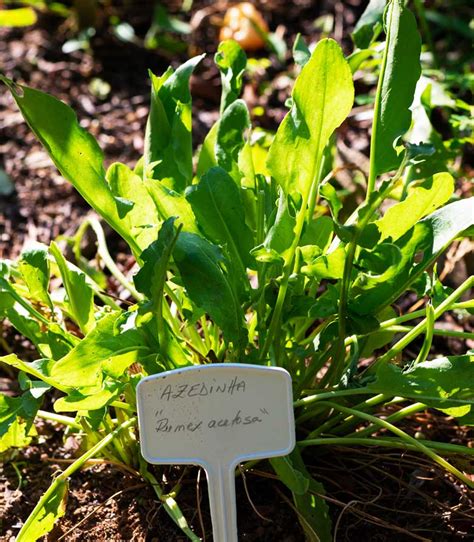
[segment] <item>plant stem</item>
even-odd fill
[[[447,330],[439,328],[434,328],[432,331],[434,336],[449,337],[457,338],[462,339],[469,339],[474,340],[474,332],[469,332],[453,330]],[[415,328],[412,326],[391,326],[383,329],[387,331],[391,331],[395,332],[404,333],[409,332]]]
[[[425,339],[416,359],[415,364],[421,363],[427,360],[430,351],[433,339],[434,325],[434,311],[433,306],[430,301],[426,306],[426,328]]]
[[[62,424],[75,429],[82,431],[82,426],[71,417],[58,414],[42,410],[38,410],[36,416],[46,420],[51,421]]]
[[[172,496],[164,494],[158,481],[154,475],[148,470],[146,463],[141,458],[140,463],[140,473],[144,479],[149,482],[166,511],[170,517],[175,523],[188,537],[193,542],[200,542],[201,539],[195,535],[189,527],[185,517]]]
[[[428,323],[426,318],[410,331],[372,365],[369,369],[371,372],[382,363],[387,363],[403,350],[406,346],[422,333],[423,333]],[[438,318],[460,297],[474,285],[474,277],[471,276],[460,286],[445,299],[439,306],[434,309],[434,321]]]
[[[343,372],[345,353],[346,325],[347,307],[353,265],[359,239],[375,212],[392,188],[394,183],[401,177],[407,161],[407,154],[405,153],[399,168],[391,180],[391,182],[386,184],[385,188],[381,188],[380,193],[376,195],[371,203],[367,198],[367,207],[360,222],[356,224],[356,230],[351,240],[348,244],[347,249],[340,289],[340,295],[338,311],[338,340],[332,362],[321,383],[322,387],[338,380]]]
[[[400,324],[410,320],[425,316],[425,309],[420,309],[420,310],[386,320],[380,323],[380,326],[378,330],[388,328],[394,325]],[[474,299],[469,301],[454,303],[449,307],[449,310],[463,309],[474,308]]]
[[[419,451],[419,447],[407,442],[404,440],[391,437],[368,438],[350,437],[328,437],[324,438],[316,438],[306,439],[302,441],[298,441],[297,444],[301,449],[309,446],[332,445],[340,445],[377,446],[397,448]],[[424,441],[425,446],[431,449],[447,454],[458,454],[474,456],[474,449],[459,445],[444,443],[433,441]]]
[[[322,391],[314,395],[311,395],[299,400],[294,401],[293,405],[295,409],[296,408],[306,406],[320,400],[330,399],[347,396],[360,395],[369,395],[372,393],[365,388],[356,388],[352,389],[348,389],[329,391]]]
[[[58,475],[55,478],[50,486],[42,496],[23,526],[17,538],[18,542],[26,542],[31,539],[27,533],[37,519],[37,517],[47,505],[49,499],[67,483],[68,478],[74,474],[78,470],[90,459],[99,453],[113,441],[118,436],[120,432],[136,424],[137,418],[132,418],[123,424],[110,433],[76,460],[66,469]]]
[[[399,428],[387,421],[357,410],[339,405],[339,404],[327,401],[325,403],[327,406],[358,417],[377,425],[390,431],[407,443],[412,445],[446,470],[458,478],[470,488],[474,488],[474,482],[458,469],[437,454],[431,449],[413,437],[412,437]]]
[[[426,405],[418,402],[419,403],[414,403],[403,408],[385,418],[390,423],[398,421],[407,417],[426,408]],[[364,437],[369,436],[375,432],[379,428],[374,424],[359,431],[352,433],[347,436],[353,437],[351,436]]]
[[[387,34],[380,72],[378,80],[374,106],[374,112],[371,137],[370,146],[370,150],[369,173],[367,182],[366,201],[367,203],[375,189],[375,184],[377,173],[375,166],[376,154],[376,144],[379,122],[382,97],[382,89],[384,81],[384,77],[388,58],[388,36]],[[390,23],[387,23],[387,28],[390,28]]]
[[[339,412],[339,414],[330,416],[328,420],[310,433],[306,438],[315,438],[324,433],[348,417],[344,414]],[[388,400],[389,396],[383,394],[379,394],[372,397],[353,406],[353,408],[364,411],[380,403]],[[304,414],[296,420],[297,425],[310,417],[312,413],[311,411]],[[319,405],[316,402],[316,407]]]
[[[89,225],[96,235],[97,241],[97,252],[104,262],[104,263],[114,277],[137,301],[141,301],[145,297],[136,290],[132,283],[131,284],[117,266],[109,253],[103,229],[99,222],[96,218],[90,217],[85,223]]]
[[[286,296],[290,276],[293,269],[293,263],[295,255],[302,233],[305,221],[306,211],[311,189],[303,198],[302,204],[297,216],[296,225],[294,230],[295,234],[293,242],[284,261],[283,269],[283,273],[277,298],[272,316],[265,341],[260,353],[260,360],[264,362],[271,345],[274,340],[280,321],[281,314]]]

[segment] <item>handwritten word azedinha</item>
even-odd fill
[[[262,423],[264,415],[269,415],[267,409],[260,409],[259,415],[243,415],[239,409],[233,417],[225,418],[214,418],[207,420],[202,420],[190,421],[186,423],[171,423],[168,417],[161,418],[156,421],[155,430],[158,433],[184,433],[188,432],[192,433],[206,429],[211,430],[225,428],[234,428],[240,426],[245,426]]]
[[[179,384],[173,385],[169,384],[164,387],[159,396],[160,400],[164,400],[168,401],[178,399],[183,399],[197,397],[204,397],[216,394],[223,394],[232,395],[235,393],[242,393],[246,391],[246,382],[236,377],[232,379],[218,383],[215,380],[211,383],[204,381],[192,384]]]

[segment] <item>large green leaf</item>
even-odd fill
[[[393,364],[380,364],[376,373],[376,380],[367,386],[371,392],[403,397],[415,400],[442,411],[449,415],[461,418],[474,415],[474,354],[469,355],[445,357],[419,363],[405,371]]]
[[[232,262],[240,272],[244,283],[246,279],[246,268],[252,266],[252,259],[249,253],[253,246],[253,236],[245,221],[244,209],[239,190],[232,178],[222,168],[216,167],[210,169],[202,178],[198,184],[194,185],[188,189],[186,196],[192,207],[200,227],[208,239],[217,244],[224,246]]]
[[[416,84],[419,78],[421,71],[420,61],[421,41],[414,15],[404,5],[403,0],[391,0],[385,12],[384,19],[387,38],[376,97],[374,116],[374,122],[371,146],[371,157],[374,169],[373,174],[378,175],[397,168],[402,160],[394,148],[394,142],[409,129],[411,120],[411,112],[409,108],[413,100]]]
[[[115,163],[111,165],[107,171],[106,177],[114,196],[119,214],[141,249],[145,249],[156,237],[160,220],[157,210],[151,197],[143,180],[124,164],[119,163]]]
[[[451,203],[429,215],[419,222],[404,235],[397,240],[395,244],[401,253],[401,258],[379,275],[360,273],[353,285],[351,293],[350,309],[359,314],[364,315],[378,312],[384,307],[394,302],[438,257],[456,237],[469,228],[474,225],[474,198],[469,198]],[[414,263],[417,255],[421,256],[419,262]]]
[[[70,107],[48,94],[15,83],[6,77],[0,76],[1,80],[8,86],[23,116],[37,137],[41,142],[63,176],[72,183],[86,201],[126,240],[133,250],[137,253],[137,247],[133,237],[119,216],[115,199],[105,178],[105,172],[103,166],[103,154],[95,139],[79,125],[76,115]]]
[[[93,304],[94,293],[87,281],[84,273],[76,268],[70,267],[65,259],[56,243],[52,242],[50,250],[55,259],[58,266],[67,295],[68,307],[68,311],[80,328],[85,335],[95,327],[94,309],[94,302]]]
[[[239,350],[247,344],[247,334],[244,324],[244,315],[234,277],[230,268],[226,268],[226,262],[221,250],[215,245],[196,234],[183,232],[179,235],[174,252],[174,258],[189,296],[196,305],[206,311],[221,329],[227,341],[231,341]]]
[[[191,95],[189,89],[189,81],[193,71],[204,56],[200,55],[189,60],[174,71],[170,68],[159,78],[150,72],[152,84],[152,94],[150,112],[145,133],[144,172],[145,176],[165,182],[168,187],[178,192],[182,192],[192,181],[192,140]]]
[[[14,303],[5,313],[8,319],[15,329],[24,336],[31,340],[41,355],[54,359],[58,359],[66,354],[79,339],[73,335],[67,332],[57,325],[53,325],[48,329],[40,322],[35,319],[17,303]]]
[[[297,192],[304,195],[308,193],[319,172],[323,151],[332,133],[345,119],[352,108],[354,93],[351,71],[338,44],[331,39],[324,39],[318,43],[311,57],[302,70],[296,81],[292,94],[292,106],[279,128],[269,152],[267,165],[272,175],[287,193]]]
[[[26,291],[13,285],[2,277],[0,277],[0,316],[5,316],[19,333],[31,340],[42,356],[58,359],[67,353],[72,346],[79,341],[79,339],[61,327],[56,323],[47,319],[40,313],[26,300],[27,296]]]
[[[391,236],[392,241],[396,241],[421,219],[447,202],[451,196],[454,190],[454,181],[451,175],[447,173],[439,173],[428,179],[416,187],[410,190],[407,198],[401,202],[388,209],[383,218],[375,222],[381,234],[380,241],[384,240]]]
[[[119,372],[136,361],[139,353],[149,352],[140,331],[132,327],[124,330],[117,328],[116,323],[122,314],[115,312],[103,317],[92,331],[74,348],[68,354],[53,365],[50,374],[51,378],[62,386],[69,388],[90,388],[90,394],[100,389],[104,373],[114,369]]]

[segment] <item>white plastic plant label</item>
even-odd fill
[[[237,542],[236,500],[235,491],[235,468],[241,461],[288,455],[295,446],[295,436],[291,378],[288,372],[281,368],[229,363],[196,366],[170,371],[144,378],[137,386],[137,397],[141,450],[143,457],[149,462],[155,464],[194,464],[205,468],[208,482],[214,542]]]

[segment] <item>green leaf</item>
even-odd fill
[[[1,80],[7,85],[15,100],[23,116],[52,159],[64,178],[71,182],[82,196],[127,242],[133,250],[137,252],[137,246],[132,236],[123,222],[120,218],[115,200],[105,177],[103,166],[103,154],[93,136],[80,127],[76,116],[72,109],[52,96],[25,86],[18,85],[4,76],[0,76]]]
[[[392,364],[381,364],[378,368],[376,374],[376,380],[368,385],[368,390],[375,393],[382,393],[392,396],[398,396],[415,400],[442,411],[454,417],[461,417],[474,414],[474,354],[469,355],[445,357],[419,363],[404,371],[400,368]]]
[[[395,335],[395,332],[382,329],[371,334],[366,337],[360,357],[369,358],[375,350],[379,349],[390,343]],[[380,322],[396,317],[397,315],[396,311],[390,306],[383,308],[381,312],[376,315],[377,320]]]
[[[299,449],[297,447],[291,454],[294,467],[309,480],[308,491],[302,495],[294,493],[293,496],[296,507],[298,511],[298,518],[307,538],[308,542],[332,542],[331,529],[332,525],[327,502],[324,498],[326,492],[323,484],[313,478],[307,469],[304,462]]]
[[[35,24],[37,20],[36,12],[30,7],[24,7],[26,8],[6,9],[2,8],[0,11],[0,27],[20,27],[29,26]]]
[[[107,171],[106,177],[116,201],[118,213],[122,218],[127,228],[136,240],[137,244],[141,249],[145,249],[156,237],[158,229],[158,224],[161,222],[152,198],[143,180],[124,164],[118,163],[113,163]],[[122,217],[121,209],[123,205],[125,199],[125,212]]]
[[[134,282],[137,290],[156,302],[162,302],[162,295],[168,263],[173,248],[176,235],[174,227],[175,218],[170,218],[164,222],[159,232],[158,238],[140,255],[144,265],[134,277]]]
[[[394,242],[407,232],[410,228],[427,215],[443,205],[449,200],[454,190],[454,181],[451,175],[447,173],[439,173],[428,179],[414,188],[410,189],[407,198],[401,202],[389,208],[383,217],[375,222],[381,234],[380,242],[390,237]]]
[[[233,342],[236,348],[241,349],[247,344],[247,334],[244,324],[244,314],[240,302],[239,295],[231,269],[225,267],[226,262],[220,249],[196,234],[183,232],[179,235],[174,252],[174,258],[184,284],[189,296],[196,305],[206,311],[221,329],[227,341]]]
[[[371,250],[361,250],[357,262],[358,266],[373,275],[383,275],[387,270],[396,268],[402,259],[401,249],[396,245],[391,243],[379,243]]]
[[[70,393],[68,396],[57,399],[54,403],[54,410],[57,412],[66,412],[89,411],[99,410],[117,398],[123,390],[121,386],[110,389],[104,389],[96,393],[89,395],[83,395],[76,391]]]
[[[247,63],[247,58],[245,53],[235,40],[227,40],[220,43],[217,51],[214,57],[214,60],[221,74],[222,87],[221,102],[221,113],[238,98],[242,88],[243,80],[243,76]]]
[[[239,98],[243,82],[243,74],[245,70],[247,59],[245,54],[237,43],[232,40],[228,40],[221,43],[214,58],[221,75],[222,88],[221,105],[221,113],[235,101]],[[196,175],[200,177],[204,174],[212,167],[217,165],[216,150],[216,145],[220,121],[220,119],[214,123],[205,138],[199,153]]]
[[[332,184],[327,182],[321,186],[320,191],[322,197],[328,202],[333,218],[337,220],[340,211],[343,205],[341,199],[338,195],[336,190]]]
[[[301,271],[306,275],[319,278],[336,279],[341,279],[343,276],[346,253],[344,246],[340,246],[332,252],[319,256],[311,263],[302,267]]]
[[[50,368],[53,362],[51,360],[41,359],[34,362],[25,362],[18,358],[17,354],[9,354],[9,355],[0,357],[0,362],[4,363],[19,370],[28,375],[34,376],[49,385],[64,391],[67,389],[62,387],[59,383],[50,378]]]
[[[190,187],[186,193],[186,198],[190,203],[198,222],[199,226],[207,238],[214,243],[224,246],[232,262],[242,275],[242,281],[247,283],[246,268],[251,267],[253,263],[250,255],[250,251],[254,245],[252,233],[246,224],[243,204],[238,187],[231,177],[221,168],[217,167],[210,169],[202,178],[199,183]]]
[[[140,312],[151,311],[155,322],[161,354],[166,361],[171,361],[176,367],[187,363],[187,357],[182,351],[175,336],[171,333],[167,323],[163,318],[163,303],[166,303],[163,296],[169,262],[180,230],[175,231],[174,224],[175,219],[171,218],[164,222],[157,239],[141,255],[144,265],[134,278],[137,289],[146,295],[151,301],[141,305]]]
[[[303,495],[309,490],[309,479],[293,466],[291,456],[277,457],[269,459],[273,469],[283,483],[296,495]]]
[[[265,262],[269,262],[282,260],[291,246],[294,239],[294,230],[296,223],[295,217],[289,212],[288,196],[280,189],[277,212],[273,223],[268,231],[263,244],[255,248],[252,252],[258,261]]]
[[[0,277],[0,315],[6,316],[12,325],[23,335],[32,341],[41,355],[57,359],[65,354],[79,339],[55,323],[48,320],[29,303],[26,300],[12,285],[2,277]]]
[[[379,35],[382,29],[383,14],[387,0],[370,0],[365,10],[359,19],[353,31],[352,36],[355,45],[361,49],[366,49]]]
[[[39,401],[34,398],[29,390],[20,397],[9,397],[0,393],[0,453],[1,453],[12,447],[23,447],[29,444],[32,436],[36,434],[33,424],[37,409],[39,408]]]
[[[194,214],[191,206],[184,195],[178,193],[168,188],[163,184],[151,179],[146,179],[144,183],[162,220],[166,220],[172,217],[176,218],[178,224],[183,224],[183,231],[198,233],[198,228]]]
[[[63,480],[56,481],[56,490],[45,500],[40,507],[36,506],[17,537],[17,542],[34,542],[46,534],[51,531],[56,521],[65,514],[68,489],[68,482]]]
[[[150,72],[152,84],[152,94],[150,112],[145,133],[144,172],[145,176],[165,182],[169,188],[181,193],[192,182],[192,138],[191,95],[189,89],[189,80],[195,68],[204,56],[203,55],[192,58],[174,71],[170,68],[160,78]]]
[[[378,312],[384,307],[392,303],[409,288],[427,268],[431,266],[454,239],[474,224],[474,198],[470,198],[451,203],[429,215],[419,222],[404,235],[397,240],[395,244],[401,252],[401,260],[380,275],[374,276],[360,274],[353,284],[349,306],[352,311],[362,315]],[[421,258],[419,262],[415,264],[415,258],[419,254]]]
[[[302,67],[309,61],[311,56],[311,52],[303,38],[299,32],[294,43],[292,51],[294,60],[296,64]]]
[[[245,143],[245,132],[250,126],[250,119],[247,107],[244,101],[239,99],[230,104],[223,113],[218,124],[215,149],[217,164],[229,173],[240,186],[240,175],[238,167],[239,154]]]
[[[148,351],[141,332],[132,327],[125,330],[116,329],[116,322],[121,317],[120,313],[114,312],[103,317],[88,335],[64,357],[52,366],[50,376],[62,386],[66,388],[91,388],[90,393],[97,391],[100,387],[105,373],[115,369],[118,374],[137,360],[139,352]]]
[[[354,93],[351,71],[338,44],[334,40],[325,39],[319,42],[297,79],[292,94],[292,106],[279,128],[269,152],[267,164],[271,174],[287,193],[307,194],[319,172],[323,151],[332,133],[345,119],[352,108]]]
[[[20,259],[18,263],[18,267],[28,288],[30,294],[33,299],[42,303],[51,309],[53,308],[48,289],[50,274],[48,258],[48,250],[46,246],[39,244],[35,245],[22,251]]]
[[[83,333],[86,334],[93,329],[95,325],[94,310],[94,293],[87,281],[84,273],[76,268],[70,267],[55,242],[51,242],[50,250],[55,259],[58,266],[65,289],[67,294],[69,311],[71,316],[78,325]]]
[[[353,74],[360,68],[364,61],[368,59],[373,56],[375,51],[372,49],[363,49],[361,50],[357,50],[347,57],[347,60]]]
[[[402,160],[394,148],[395,141],[409,129],[411,121],[411,114],[410,107],[413,101],[416,84],[419,78],[421,71],[420,61],[421,41],[414,15],[405,7],[402,0],[391,0],[385,12],[384,18],[387,37],[375,104],[373,132],[371,146],[371,160],[373,164],[373,175],[378,175],[397,168]]]
[[[317,246],[324,253],[328,249],[332,239],[334,228],[333,220],[327,216],[321,216],[311,221],[307,226],[302,236],[300,244],[302,246],[308,245],[311,246]]]
[[[325,292],[317,297],[309,311],[308,316],[313,319],[320,318],[325,318],[337,314],[338,308],[339,292],[339,288],[330,283],[329,283]]]

